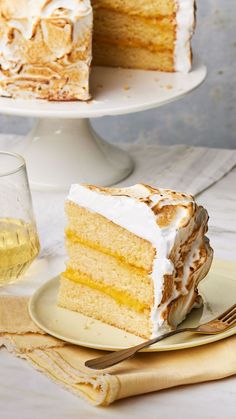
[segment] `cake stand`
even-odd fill
[[[134,163],[126,152],[107,142],[96,134],[91,127],[88,118],[94,118],[106,116],[119,115],[142,111],[163,105],[180,98],[200,85],[206,77],[206,68],[200,61],[196,61],[193,66],[193,70],[189,74],[171,73],[163,73],[151,71],[131,70],[97,67],[92,70],[91,79],[92,92],[94,99],[88,102],[50,102],[38,100],[15,100],[8,98],[0,98],[0,113],[4,114],[38,118],[36,125],[14,150],[21,153],[26,159],[30,183],[34,189],[46,189],[63,190],[68,189],[71,183],[86,182],[107,186],[117,183],[128,176],[133,171]],[[109,131],[106,138],[109,139]]]

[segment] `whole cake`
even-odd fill
[[[195,16],[195,4],[193,0],[92,0],[92,6],[89,0],[0,0],[0,95],[15,98],[38,98],[52,100],[86,100],[90,99],[89,88],[89,77],[92,54],[92,40],[94,64],[98,65],[155,70],[188,72],[191,68],[191,47],[190,42],[194,28]]]
[[[155,336],[161,331],[175,328],[193,308],[201,304],[201,298],[198,294],[197,285],[207,274],[211,265],[213,252],[205,235],[207,230],[208,216],[207,212],[202,206],[198,206],[192,196],[169,190],[156,189],[146,185],[140,184],[132,187],[120,189],[112,188],[100,188],[89,185],[72,185],[66,204],[68,223],[66,230],[66,245],[69,258],[65,271],[61,276],[58,300],[59,306],[75,311],[110,324],[144,338]]]

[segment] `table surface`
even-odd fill
[[[192,418],[215,418],[224,419],[235,418],[236,406],[236,379],[233,377],[219,381],[176,388],[137,397],[117,402],[108,408],[96,408],[57,386],[40,373],[36,371],[24,361],[14,357],[5,350],[1,348],[0,367],[0,376],[5,378],[0,380],[0,407],[1,417],[5,419],[13,419],[17,416],[21,419],[48,419],[54,416],[58,419],[93,418],[128,418],[132,417],[141,418],[153,418],[157,417],[164,418]],[[198,201],[208,208],[210,216],[210,224],[209,235],[217,258],[228,260],[235,260],[236,238],[236,167],[234,170],[198,197]],[[20,288],[14,286],[12,293],[17,293],[20,289],[21,294],[30,293],[44,281],[57,274],[63,267],[64,262],[61,257],[47,257],[39,259],[32,265],[26,278],[21,281]]]

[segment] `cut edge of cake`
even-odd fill
[[[102,65],[114,67],[132,68],[150,70],[156,70],[170,72],[180,72],[187,73],[191,70],[192,64],[192,57],[191,40],[194,32],[196,21],[196,4],[195,0],[169,0],[167,3],[162,0],[155,0],[150,3],[139,1],[134,4],[129,0],[117,0],[113,1],[109,0],[93,0],[94,14],[93,58],[95,65]]]

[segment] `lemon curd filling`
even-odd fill
[[[75,271],[69,268],[61,275],[73,282],[81,284],[104,293],[112,298],[119,304],[125,305],[133,309],[138,312],[142,313],[147,309],[149,309],[149,306],[142,302],[137,299],[133,298],[130,294],[124,291],[108,285],[102,282],[95,281],[90,277],[78,271]]]
[[[111,38],[103,37],[99,34],[96,39],[102,42],[120,47],[122,47],[144,48],[152,52],[162,52],[173,53],[174,47],[170,47],[152,44],[152,43],[146,44],[148,43],[144,42],[132,39],[132,40],[128,39],[126,40]]]
[[[92,249],[96,250],[109,256],[115,257],[118,260],[123,264],[130,269],[134,269],[135,270],[141,275],[145,275],[149,274],[149,272],[143,268],[133,265],[127,262],[124,257],[123,257],[118,253],[112,252],[106,248],[100,246],[96,243],[87,241],[88,240],[84,240],[80,237],[73,231],[69,229],[66,229],[65,233],[66,239],[70,242],[74,244],[78,243],[85,246],[89,247]]]
[[[174,17],[165,17],[161,18],[145,17],[131,15],[133,20],[129,24],[134,26],[138,26],[139,30],[136,27],[131,30],[130,36],[125,36],[124,32],[127,31],[127,14],[125,13],[123,19],[123,12],[113,12],[103,8],[98,15],[95,14],[95,44],[97,41],[114,45],[122,48],[123,47],[144,48],[154,52],[166,52],[173,53],[175,47],[176,29],[173,25],[173,21]],[[152,40],[142,35],[142,31],[145,31],[145,29],[149,31],[153,36]],[[115,22],[113,22],[113,17],[114,15]],[[119,20],[126,19],[122,22]],[[106,11],[109,13],[106,15]],[[157,26],[158,28],[158,34],[157,31]]]

